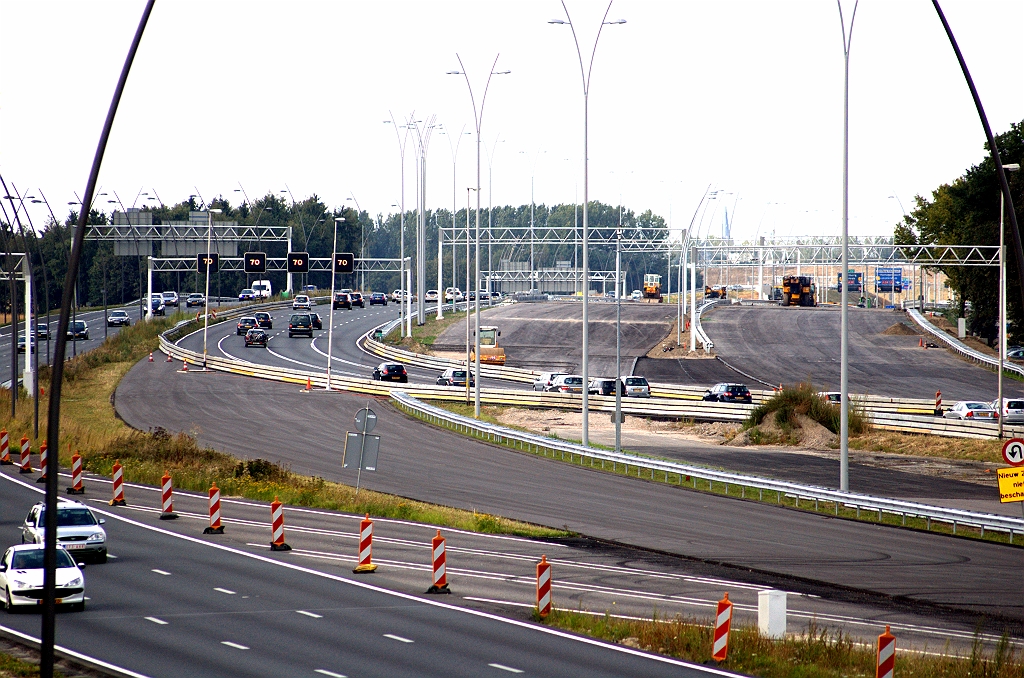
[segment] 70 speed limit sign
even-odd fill
[[[1020,466],[1024,465],[1024,439],[1014,438],[1007,441],[1002,448],[1002,455],[1007,464],[1014,466]]]

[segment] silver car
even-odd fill
[[[639,376],[627,376],[622,378],[625,385],[625,395],[632,397],[650,397],[651,395],[649,384],[645,377]]]
[[[77,501],[62,499],[58,501],[57,514],[57,542],[77,561],[105,563],[107,559],[106,533],[102,526],[105,521],[97,518],[87,506]],[[43,544],[45,531],[45,504],[41,501],[31,508],[22,526],[22,543]]]
[[[944,413],[942,417],[947,418],[971,421],[996,421],[998,416],[996,411],[990,403],[978,401],[959,401],[952,408]]]
[[[534,380],[533,387],[535,391],[544,391],[551,387],[555,378],[566,373],[556,372],[543,372]]]
[[[582,376],[578,375],[561,374],[554,378],[551,385],[546,390],[550,392],[578,394],[582,394],[584,385]]]
[[[1010,424],[1019,423],[1024,423],[1024,399],[1014,398],[1003,398],[1003,406],[999,414],[1002,418],[1004,423]],[[993,409],[998,409],[998,400],[995,400],[990,404]]]

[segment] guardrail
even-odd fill
[[[630,467],[649,473],[652,480],[656,474],[662,474],[666,483],[674,476],[680,486],[685,481],[697,488],[699,482],[707,482],[712,490],[714,483],[725,484],[727,494],[730,485],[741,487],[741,496],[745,496],[746,489],[757,490],[762,501],[764,492],[775,493],[780,504],[783,496],[794,499],[798,508],[800,501],[813,501],[817,510],[820,501],[833,504],[837,516],[841,507],[865,511],[878,512],[880,521],[885,513],[902,517],[904,525],[908,517],[925,519],[929,531],[933,522],[950,524],[955,535],[958,526],[969,526],[981,529],[1009,533],[1012,542],[1014,535],[1024,531],[1024,519],[944,507],[805,485],[762,477],[715,470],[703,467],[602,450],[483,422],[456,414],[420,401],[409,393],[396,390],[390,396],[401,409],[433,424],[442,426],[491,442],[508,445],[527,451],[545,450],[560,453],[572,463],[594,466],[599,462],[603,469],[610,462],[615,472],[620,464],[624,466],[628,476]]]
[[[914,322],[932,336],[943,342],[950,348],[962,356],[975,362],[986,365],[998,371],[999,360],[971,348],[965,344],[934,325],[921,315],[917,309],[909,308],[905,310]],[[1004,361],[1003,367],[1004,371],[1024,376],[1024,367]]]
[[[704,330],[701,324],[701,317],[703,312],[725,301],[721,299],[717,299],[703,302],[695,311],[693,322],[693,326],[698,339],[702,343],[705,353],[710,353],[714,346],[713,342]]]

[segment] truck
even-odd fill
[[[257,299],[269,299],[272,295],[272,286],[270,280],[256,280],[253,284],[251,289],[253,289]]]
[[[657,274],[644,274],[643,295],[645,300],[658,302],[659,304],[662,300],[661,289],[661,276]]]
[[[506,358],[504,349],[498,345],[498,338],[501,334],[499,329],[495,326],[481,326],[479,331],[480,351],[480,364],[505,366]],[[470,361],[475,361],[475,351],[471,351]]]
[[[704,297],[705,300],[718,299],[723,299],[727,298],[727,288],[723,286],[719,288],[715,288],[706,285]]]
[[[816,292],[815,285],[811,277],[807,276],[794,276],[784,276],[782,283],[782,298],[780,302],[780,306],[796,306],[811,307],[816,306]]]

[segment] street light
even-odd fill
[[[404,201],[405,192],[404,185],[405,145],[408,139],[408,126],[401,126],[407,130],[404,140],[398,132],[399,127],[389,110],[390,120],[383,120],[384,124],[392,124],[396,134],[396,139],[398,143],[401,163],[401,184],[400,209],[400,263],[399,298],[401,326],[400,337],[406,337],[405,302],[401,299],[402,289],[405,285],[404,276],[404,263],[405,259],[404,250],[404,220],[405,216]]]
[[[207,341],[209,314],[209,294],[210,272],[210,253],[212,237],[212,214],[216,213],[219,214],[223,211],[218,208],[208,208],[208,234],[206,258],[205,293],[206,304],[204,316],[203,347],[203,371],[207,371]],[[152,301],[147,299],[148,306],[152,309]]]
[[[345,221],[345,217],[334,217],[334,234],[332,242],[331,287],[331,305],[329,315],[328,346],[327,349],[327,384],[326,389],[329,393],[331,389],[331,376],[333,333],[334,324],[333,319],[335,292],[335,285],[336,275],[335,266],[337,259],[336,245],[338,224]]]
[[[584,66],[577,35],[567,8],[562,0],[562,5],[566,15],[566,20],[556,19],[548,23],[563,25],[568,24],[572,32],[581,71],[584,105],[584,187],[582,249],[583,283],[582,332],[582,375],[584,386],[582,394],[582,445],[589,445],[589,423],[588,418],[589,396],[589,371],[588,352],[589,348],[588,307],[589,288],[588,227],[589,195],[588,188],[588,126],[590,78],[597,45],[604,25],[618,25],[626,23],[625,20],[608,21],[607,17],[611,7],[612,0],[608,4],[595,38],[590,58],[589,67]]]
[[[460,129],[457,142],[452,146],[452,135],[448,134],[442,125],[439,134],[447,136],[453,165],[453,206],[452,215],[453,269],[453,289],[456,285],[455,281],[457,274],[455,259],[455,249],[456,245],[455,230],[456,198],[456,180],[457,156],[462,136],[472,134],[464,131],[465,125]],[[442,231],[439,227],[438,234],[438,305],[436,319],[443,320],[444,287],[443,274],[443,244]],[[455,300],[453,291],[453,310],[455,307]],[[453,74],[452,71],[446,74]]]
[[[998,424],[998,438],[1003,439],[1003,368],[1006,360],[1007,342],[1006,293],[1005,259],[1004,244],[1004,206],[1005,200],[1004,193],[1000,190],[1000,216],[999,233],[1000,237],[999,252],[999,262],[1000,266],[999,275],[999,356],[997,408]],[[1020,167],[1018,163],[1002,164],[1003,169],[1009,172],[1019,171]]]
[[[622,421],[621,400],[622,379],[621,374],[621,274],[621,239],[622,235],[621,212],[619,226],[616,230],[616,351],[615,409],[615,453],[621,453],[621,425]],[[583,385],[585,390],[589,391],[589,381]]]
[[[350,192],[350,198],[346,198],[346,201],[352,201],[355,203],[357,210],[357,219],[359,222],[361,229],[360,252],[360,259],[365,258],[365,249],[364,245],[365,239],[365,225],[361,217],[361,208],[353,193]],[[360,292],[365,291],[365,270],[360,270]]]
[[[476,334],[475,339],[475,372],[477,376],[475,384],[474,407],[475,418],[480,418],[480,381],[479,377],[480,363],[480,279],[480,201],[481,179],[481,133],[483,114],[490,82],[492,76],[510,74],[510,70],[500,71],[495,70],[500,53],[496,56],[489,73],[479,110],[477,108],[472,88],[464,66],[458,54],[456,55],[460,65],[461,71],[450,71],[446,74],[456,75],[460,74],[464,76],[473,106],[476,137],[476,185],[475,189],[477,202],[476,206],[475,235],[475,277],[474,308]],[[469,265],[469,258],[468,254],[469,240],[467,232],[467,270]],[[467,325],[469,309],[467,299]]]

